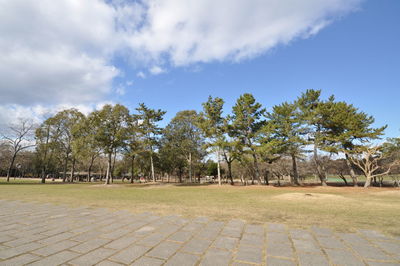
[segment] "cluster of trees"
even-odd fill
[[[381,138],[386,127],[373,128],[374,118],[345,102],[336,100],[334,96],[324,100],[319,90],[308,90],[292,102],[287,102],[274,106],[269,112],[250,94],[244,94],[239,97],[228,116],[224,114],[224,99],[210,96],[200,112],[189,110],[178,112],[165,128],[158,126],[166,111],[149,108],[141,103],[132,113],[123,105],[108,105],[85,116],[76,109],[64,110],[49,118],[35,128],[25,122],[17,129],[13,127],[12,134],[3,137],[0,148],[0,156],[9,158],[7,176],[22,174],[21,167],[27,173],[41,176],[42,183],[50,176],[60,178],[65,182],[85,179],[89,182],[93,176],[104,177],[106,185],[113,181],[114,176],[133,181],[140,179],[152,181],[163,180],[185,182],[200,182],[200,177],[215,176],[219,183],[240,181],[245,184],[250,183],[267,184],[274,179],[279,185],[285,177],[290,184],[299,185],[306,176],[316,176],[322,185],[327,185],[328,174],[338,175],[347,184],[346,176],[351,177],[353,185],[357,186],[359,173],[366,177],[365,186],[370,186],[372,181],[382,184],[384,176],[397,173],[400,154],[400,139],[390,139],[380,146],[371,144]],[[15,164],[19,153],[25,162]],[[399,185],[398,179],[393,174],[394,184]]]

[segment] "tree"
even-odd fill
[[[307,142],[304,138],[306,131],[301,115],[299,112],[298,107],[296,103],[288,103],[286,102],[282,104],[274,106],[272,111],[267,116],[269,119],[267,124],[263,131],[269,136],[270,141],[268,142],[270,146],[274,146],[275,152],[282,155],[286,155],[290,157],[292,161],[292,175],[291,183],[299,186],[299,176],[298,172],[297,159],[302,157],[303,153],[305,152],[304,148]]]
[[[229,141],[224,138],[221,142],[221,145],[222,155],[224,159],[227,164],[228,170],[228,178],[230,179],[231,185],[234,185],[234,183],[232,171],[232,163],[239,158],[240,154],[238,146],[241,144],[236,141]]]
[[[138,125],[139,131],[144,139],[144,148],[149,150],[150,156],[151,176],[154,183],[155,181],[154,163],[153,159],[154,147],[157,143],[157,137],[161,134],[162,130],[157,124],[158,122],[162,120],[164,115],[166,112],[159,109],[157,110],[148,108],[144,103],[140,103],[138,108],[136,108],[138,114],[135,115],[135,119],[138,121]]]
[[[171,148],[175,147],[174,149],[178,154],[173,155],[179,157],[179,154],[183,156],[187,162],[188,168],[188,173],[190,182],[193,182],[193,162],[197,161],[201,161],[204,156],[204,152],[202,148],[204,144],[204,141],[202,137],[200,128],[198,126],[199,117],[196,111],[192,110],[187,110],[176,113],[176,115],[167,126],[164,130],[164,134],[163,136],[166,140]]]
[[[7,173],[7,182],[9,182],[9,179],[14,166],[15,161],[19,153],[24,150],[34,146],[36,146],[32,144],[32,133],[34,129],[34,125],[28,121],[24,120],[19,122],[19,124],[9,126],[9,132],[3,135],[3,138],[7,147],[9,147],[11,154],[11,158]]]
[[[58,128],[58,134],[54,137],[53,141],[57,142],[59,148],[59,153],[64,155],[64,161],[63,180],[64,183],[66,179],[66,174],[68,166],[70,159],[72,162],[70,179],[71,183],[73,181],[76,159],[74,152],[73,154],[72,144],[75,138],[74,131],[74,127],[78,124],[85,118],[83,114],[76,109],[71,108],[57,113],[52,119],[52,123],[54,127]]]
[[[139,133],[139,122],[136,118],[135,116],[130,116],[129,122],[128,124],[127,137],[126,142],[124,146],[124,155],[130,159],[130,163],[131,175],[130,181],[132,184],[134,180],[135,166],[135,160],[138,155],[143,151],[143,144],[140,138]]]
[[[203,111],[200,115],[200,126],[205,136],[209,141],[208,146],[214,148],[216,151],[217,162],[218,176],[218,184],[221,185],[221,176],[220,161],[221,149],[224,142],[224,119],[222,115],[224,102],[223,99],[217,97],[213,99],[210,95],[208,101],[202,104],[203,106]]]
[[[349,157],[352,162],[362,171],[366,178],[366,181],[364,185],[365,188],[368,188],[371,184],[372,179],[377,177],[384,176],[389,174],[393,166],[397,165],[400,161],[396,159],[391,162],[391,163],[383,165],[381,163],[384,158],[386,154],[382,151],[382,146],[362,146],[357,148],[359,153],[349,153]]]
[[[89,116],[88,118],[83,117],[79,122],[74,125],[72,135],[75,136],[72,142],[72,150],[75,155],[80,159],[84,161],[88,161],[87,173],[87,181],[90,182],[91,174],[94,163],[96,159],[100,156],[101,150],[100,145],[96,139],[96,134],[97,128],[93,116]]]
[[[313,159],[315,166],[317,174],[323,186],[327,186],[327,175],[326,171],[325,166],[321,157],[319,156],[318,151],[324,148],[325,144],[324,139],[324,126],[323,126],[325,117],[322,115],[320,110],[322,109],[325,102],[320,99],[321,90],[308,90],[298,98],[296,102],[298,104],[300,111],[300,115],[302,116],[302,120],[307,124],[307,130],[308,140],[312,143],[313,147]],[[329,100],[334,100],[333,95]]]
[[[374,128],[370,126],[375,122],[374,118],[359,110],[352,105],[345,102],[336,102],[332,96],[331,99],[320,107],[319,113],[320,112],[323,123],[323,132],[324,130],[323,140],[326,144],[323,148],[326,152],[341,153],[345,154],[346,161],[354,186],[357,186],[358,181],[352,165],[351,154],[360,150],[364,144],[380,138],[387,127]]]
[[[111,105],[106,105],[100,110],[92,112],[89,117],[93,122],[95,129],[96,134],[95,139],[107,157],[107,164],[106,179],[105,184],[109,184],[112,176],[112,160],[113,156],[119,148],[122,148],[127,138],[127,127],[129,119],[129,110],[124,106],[117,104],[113,106]]]
[[[240,96],[232,109],[232,115],[228,118],[231,122],[229,129],[229,135],[237,141],[238,145],[242,146],[239,150],[248,153],[252,156],[253,160],[254,173],[252,183],[254,183],[254,178],[261,184],[261,176],[258,163],[258,159],[257,148],[258,148],[257,139],[261,129],[265,124],[265,120],[262,119],[266,111],[261,104],[256,101],[253,95],[247,93]]]
[[[385,159],[383,163],[388,164],[391,162],[398,161],[400,161],[400,138],[389,138],[386,142],[382,144],[382,151],[384,154]],[[398,163],[392,167],[391,173],[393,173],[392,177],[394,181],[394,185],[398,187],[400,187],[400,182],[399,178],[400,170],[400,164]]]
[[[41,171],[41,183],[45,183],[48,168],[52,160],[56,144],[56,140],[58,137],[60,130],[59,126],[57,126],[53,121],[54,119],[50,117],[43,122],[35,131],[36,147],[36,151],[38,155]]]

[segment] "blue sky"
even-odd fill
[[[108,102],[125,104],[133,110],[141,101],[151,107],[166,110],[164,125],[179,111],[189,109],[199,110],[209,95],[221,97],[226,101],[225,112],[229,111],[239,95],[250,91],[269,111],[273,105],[293,100],[307,89],[322,89],[324,98],[334,94],[338,100],[346,100],[376,118],[376,126],[388,124],[387,137],[399,136],[398,102],[400,98],[400,15],[400,1],[394,0],[312,0],[308,1],[288,0],[284,2],[265,0],[251,3],[245,0],[198,1],[146,0],[138,1],[118,0],[89,0],[73,6],[69,0],[43,0],[39,6],[33,1],[14,0],[9,2],[0,17],[0,36],[2,55],[14,55],[0,60],[1,65],[10,67],[0,67],[0,77],[3,81],[0,90],[3,100],[0,99],[0,123],[17,112],[21,116],[30,112],[36,117],[64,107],[74,107],[87,112]],[[26,32],[27,23],[34,30]],[[9,53],[8,47],[18,47]],[[24,77],[14,73],[26,73]],[[140,71],[145,77],[139,77]]]
[[[392,137],[399,136],[400,124],[399,116],[400,84],[400,17],[397,13],[400,9],[400,1],[392,0],[368,1],[362,4],[361,9],[330,25],[318,34],[308,39],[294,41],[288,45],[279,46],[259,57],[236,63],[229,62],[219,63],[199,64],[194,67],[183,67],[170,70],[166,73],[141,79],[136,76],[136,72],[125,75],[124,80],[133,80],[132,86],[128,87],[125,95],[118,97],[121,103],[133,107],[139,102],[144,102],[150,106],[167,110],[166,121],[172,118],[178,111],[188,109],[200,110],[202,102],[206,101],[208,95],[222,97],[226,102],[225,111],[229,112],[237,97],[246,92],[254,94],[258,101],[268,108],[284,101],[291,101],[308,88],[322,89],[325,97],[334,94],[338,100],[344,100],[356,106],[375,117],[377,127],[388,123],[387,136]],[[125,70],[130,66],[123,66]]]

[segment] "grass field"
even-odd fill
[[[372,188],[368,189],[348,187],[294,187],[236,186],[224,185],[220,188],[216,185],[192,186],[162,184],[146,185],[117,183],[109,186],[105,186],[99,183],[62,184],[58,183],[39,184],[37,180],[17,180],[6,183],[4,179],[0,179],[0,199],[46,202],[76,206],[106,207],[112,209],[121,209],[137,212],[150,211],[159,214],[178,214],[189,217],[200,216],[207,216],[221,220],[237,218],[256,223],[267,222],[279,222],[298,227],[306,227],[312,225],[317,225],[343,231],[351,231],[356,228],[365,228],[374,229],[394,235],[400,235],[400,190],[388,188]]]

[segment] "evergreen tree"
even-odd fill
[[[140,133],[144,139],[144,145],[145,149],[148,149],[150,155],[150,159],[151,175],[153,182],[155,182],[154,161],[154,148],[158,142],[158,136],[161,134],[162,130],[157,124],[158,122],[162,120],[164,115],[166,112],[159,109],[157,110],[149,108],[143,103],[140,103],[138,108],[136,108],[138,114],[135,115],[135,119],[137,119],[138,123],[138,128]]]
[[[229,118],[231,122],[229,129],[229,135],[235,139],[240,147],[237,148],[245,153],[250,154],[253,160],[254,174],[252,180],[253,184],[255,179],[260,183],[262,182],[259,167],[257,150],[259,146],[257,140],[260,133],[260,129],[265,125],[265,120],[262,119],[266,111],[261,104],[256,101],[253,95],[247,93],[240,96],[237,101],[232,110],[232,114]]]
[[[263,131],[268,132],[271,139],[269,146],[273,145],[276,153],[289,156],[292,161],[292,178],[291,183],[299,186],[299,176],[298,172],[297,159],[302,157],[303,153],[305,152],[304,148],[307,142],[304,138],[304,136],[307,132],[301,115],[298,109],[298,105],[295,103],[288,103],[286,102],[282,104],[274,106],[272,112],[268,113],[267,117],[269,118],[267,126]]]
[[[326,103],[320,99],[321,90],[308,90],[298,98],[296,102],[298,105],[301,113],[302,119],[307,127],[307,135],[308,139],[313,146],[313,159],[315,166],[317,174],[323,186],[327,186],[327,175],[325,167],[318,153],[318,150],[323,150],[325,146],[324,138],[325,132],[324,126],[324,122],[326,118],[320,113]],[[334,99],[332,95],[330,99],[331,102]]]
[[[373,128],[372,125],[375,121],[373,117],[362,112],[352,105],[345,102],[336,102],[332,96],[331,99],[323,105],[321,106],[319,111],[323,122],[323,130],[324,132],[323,141],[327,144],[323,146],[325,151],[336,153],[341,153],[345,154],[346,160],[354,186],[357,186],[358,182],[357,177],[353,169],[353,166],[349,156],[367,144],[367,145],[373,140],[378,139],[382,136],[386,126],[378,128]]]
[[[205,136],[208,140],[208,146],[213,148],[216,152],[217,161],[218,179],[218,184],[221,185],[221,176],[220,161],[221,151],[224,141],[224,123],[225,121],[222,114],[223,110],[224,100],[217,97],[213,99],[210,95],[208,101],[202,104],[203,106],[203,111],[200,115],[200,122],[199,124]]]

